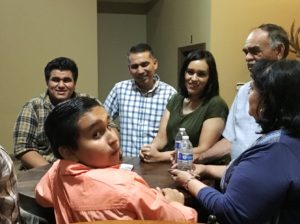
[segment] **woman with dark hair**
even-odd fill
[[[170,171],[174,180],[180,183],[195,196],[204,207],[212,214],[216,215],[220,223],[298,223],[300,219],[300,106],[300,61],[281,60],[276,62],[262,61],[256,63],[251,71],[253,80],[249,97],[249,113],[262,128],[262,135],[255,144],[230,163],[229,167],[208,165],[195,165],[195,172],[186,172],[175,169]],[[202,182],[196,179],[195,176],[221,178],[221,192],[207,186]]]
[[[224,128],[228,112],[228,108],[224,100],[219,97],[219,92],[218,75],[215,61],[213,56],[209,51],[201,50],[196,50],[188,55],[182,66],[179,76],[179,94],[175,94],[168,103],[167,107],[161,120],[159,131],[152,143],[141,148],[140,153],[141,158],[146,162],[169,161],[174,151],[174,140],[179,128],[185,128],[194,148],[193,149],[195,156],[207,150],[221,138],[221,134]]]

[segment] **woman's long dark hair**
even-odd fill
[[[266,133],[283,128],[289,135],[296,137],[300,137],[300,93],[299,89],[300,85],[300,62],[296,60],[288,60],[284,59],[279,61],[271,61],[261,60],[255,64],[252,70],[252,76],[254,84],[259,93],[261,99],[260,104],[260,115],[256,122],[262,127],[262,133]]]
[[[204,94],[198,97],[202,98],[203,96],[204,101],[206,101],[210,99],[214,96],[219,95],[219,89],[218,74],[216,65],[215,60],[213,56],[209,51],[203,50],[197,50],[188,54],[187,58],[184,60],[179,76],[179,81],[178,79],[180,94],[183,96],[187,98],[189,96],[188,93],[185,83],[185,74],[188,67],[191,61],[201,60],[205,60],[208,66],[209,77],[208,82],[203,93]]]

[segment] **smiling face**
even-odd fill
[[[130,73],[135,81],[137,85],[142,91],[142,92],[146,92],[154,87],[154,82],[153,77],[157,69],[158,65],[157,59],[154,58],[149,51],[144,51],[146,52],[136,53],[131,53],[128,58],[129,62],[128,68]]]
[[[208,65],[205,60],[196,60],[190,62],[186,70],[185,77],[185,83],[188,94],[192,97],[194,96],[198,98],[201,96],[208,82],[209,78],[209,70]]]
[[[50,98],[53,104],[55,105],[60,102],[64,101],[70,98],[75,90],[76,83],[75,82],[71,71],[67,70],[62,71],[57,69],[51,70],[50,77],[47,83],[48,91]]]
[[[111,130],[110,125],[110,121],[108,115],[106,111],[103,107],[96,106],[89,111],[83,114],[78,121],[77,126],[79,133],[79,137],[77,141],[77,149],[74,151],[72,151],[74,157],[79,162],[88,166],[97,168],[101,168],[108,167],[119,164],[119,155],[120,151],[119,144],[119,140],[117,135],[114,130]]]

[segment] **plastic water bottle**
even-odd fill
[[[179,130],[176,135],[175,138],[175,143],[174,147],[175,153],[175,162],[177,162],[178,152],[179,149],[182,141],[182,137],[186,135],[187,135],[186,130],[185,128],[179,128]]]
[[[189,139],[189,136],[182,136],[183,139],[181,143],[180,147],[178,151],[177,163],[178,169],[183,170],[190,170],[192,169],[193,161],[193,147]]]

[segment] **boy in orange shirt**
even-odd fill
[[[51,145],[54,155],[59,158],[36,186],[36,199],[39,204],[45,207],[54,207],[57,224],[64,223],[112,219],[126,220],[131,219],[151,219],[175,221],[187,221],[196,222],[197,214],[194,209],[183,206],[183,195],[176,190],[169,189],[157,190],[150,188],[143,178],[131,171],[119,169],[119,155],[120,151],[118,135],[111,128],[110,120],[106,111],[95,99],[83,97],[77,97],[57,105],[49,115],[45,123],[45,131]]]

